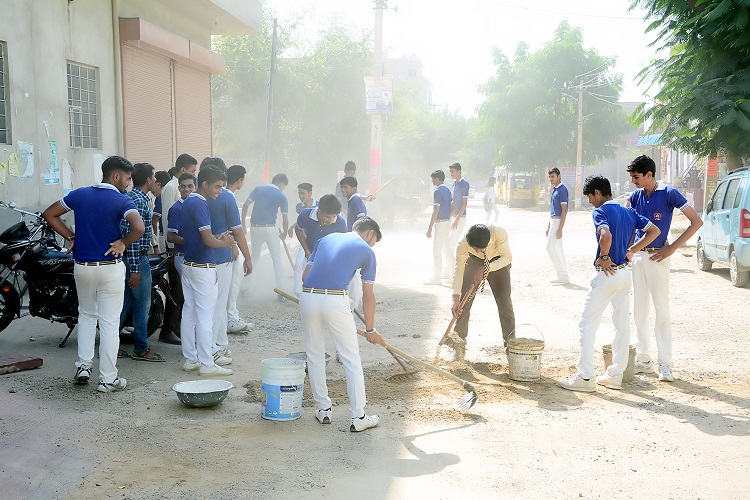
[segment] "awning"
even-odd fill
[[[661,140],[662,134],[651,134],[653,135],[648,135],[640,137],[637,143],[637,146],[655,146],[661,144]]]

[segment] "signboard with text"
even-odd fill
[[[368,75],[365,79],[366,101],[366,107],[365,111],[367,115],[389,114],[393,114],[394,110],[393,101],[393,76],[373,77]]]

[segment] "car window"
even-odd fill
[[[739,178],[735,178],[729,182],[722,206],[722,209],[727,210],[731,209],[733,206],[736,194],[739,186],[740,180]]]
[[[721,208],[721,203],[722,203],[727,186],[728,182],[722,182],[717,187],[711,200],[712,210],[717,210]]]
[[[740,206],[743,196],[746,185],[746,183],[747,177],[742,177],[742,179],[736,194],[734,202],[733,208],[737,208]]]

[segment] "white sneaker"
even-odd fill
[[[661,364],[660,366],[658,378],[660,381],[671,382],[675,381],[671,369],[667,364]]]
[[[551,284],[569,284],[570,282],[568,278],[557,278],[550,281]]]
[[[126,379],[122,378],[117,378],[111,383],[100,382],[97,388],[97,392],[107,393],[124,390],[126,386]]]
[[[605,374],[601,375],[596,378],[596,383],[610,389],[618,390],[622,390],[622,376],[614,377],[610,375],[605,370]]]
[[[199,370],[201,366],[200,362],[196,360],[196,361],[192,362],[190,361],[186,361],[183,365],[182,370],[188,372]]]
[[[423,282],[426,285],[442,285],[442,280],[439,278],[433,277],[428,280]]]
[[[74,382],[78,384],[87,384],[91,376],[92,370],[91,366],[82,366],[78,367],[74,376]]]
[[[316,417],[321,424],[330,424],[331,422],[331,412],[332,414],[331,408],[327,408],[329,409],[323,410],[320,409],[316,410]]]
[[[636,361],[634,366],[634,370],[636,374],[642,373],[646,374],[650,374],[656,372],[656,367],[654,362],[650,359],[644,362],[642,361]]]
[[[214,361],[216,365],[222,366],[226,366],[232,364],[234,358],[230,358],[225,356],[214,356]]]
[[[360,418],[351,418],[350,432],[360,432],[373,427],[377,426],[379,422],[379,417],[376,415],[365,415]]]
[[[568,390],[580,392],[596,392],[596,382],[593,377],[586,381],[581,374],[577,373],[575,376],[568,380],[558,381],[558,385],[563,388]]]
[[[253,324],[249,322],[246,322],[240,319],[241,320],[230,320],[227,325],[227,333],[233,333],[248,332],[252,330]]]
[[[199,369],[199,376],[228,376],[233,374],[233,370],[216,365],[208,367],[202,366]]]

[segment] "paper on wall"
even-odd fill
[[[72,179],[72,175],[74,171],[67,159],[62,160],[62,176],[63,196],[67,195],[72,191],[73,187]]]
[[[6,180],[7,172],[7,167],[4,163],[0,162],[0,184],[5,184]]]
[[[103,177],[101,167],[105,159],[103,155],[99,154],[95,154],[92,156],[93,166],[93,178],[95,183],[100,183]]]
[[[10,175],[17,177],[21,174],[18,169],[18,159],[17,154],[18,153],[14,152],[9,155],[8,162],[8,171]]]
[[[22,141],[18,141],[18,148],[20,155],[19,161],[19,165],[24,168],[24,172],[21,176],[22,178],[31,177],[34,171],[34,158],[33,145],[34,144]]]
[[[48,170],[44,176],[45,185],[55,185],[60,184],[60,170],[58,165],[57,156],[57,144],[56,140],[49,140],[49,144],[51,155],[50,165]]]

